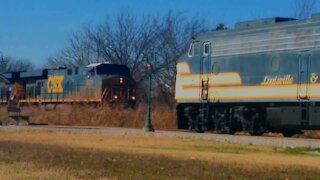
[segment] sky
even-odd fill
[[[159,14],[165,14],[169,11],[180,13],[189,18],[203,18],[214,27],[217,23],[224,22],[229,27],[233,27],[236,22],[271,17],[292,17],[293,13],[294,0],[0,0],[0,50],[4,56],[10,56],[18,58],[26,58],[31,60],[36,66],[40,67],[46,62],[47,58],[52,57],[68,45],[68,41],[72,33],[79,31],[83,27],[89,25],[95,25],[101,23],[108,17],[116,16],[121,11],[125,9],[138,15]]]

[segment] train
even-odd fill
[[[262,19],[236,23],[233,29],[213,31],[199,34],[193,38],[188,51],[179,58],[176,68],[175,98],[177,102],[177,123],[179,129],[187,129],[198,132],[213,131],[220,133],[232,134],[243,131],[258,137],[266,132],[282,133],[286,138],[301,133],[305,130],[320,130],[320,12],[305,20],[279,17]]]
[[[17,104],[44,104],[77,103],[83,103],[116,104],[123,104],[127,106],[134,107],[136,100],[136,83],[131,75],[130,70],[127,66],[105,62],[103,63],[95,63],[79,67],[62,67],[50,69],[44,69],[32,71],[5,72],[1,74],[0,91],[0,104],[6,104],[10,103]]]

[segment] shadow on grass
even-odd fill
[[[191,179],[233,178],[240,179],[244,178],[255,179],[258,177],[261,179],[286,178],[295,179],[320,177],[320,172],[316,169],[307,169],[304,167],[284,167],[280,168],[274,167],[267,168],[263,167],[250,168],[244,167],[242,163],[236,164],[214,161],[203,161],[195,159],[181,160],[158,155],[146,155],[138,154],[134,155],[121,152],[113,152],[84,148],[79,148],[65,147],[53,145],[47,145],[23,143],[7,141],[2,141],[0,144],[0,163],[9,166],[18,162],[32,162],[45,169],[54,171],[55,168],[62,168],[68,173],[77,178],[93,179],[105,177],[121,179],[164,179],[168,178]]]

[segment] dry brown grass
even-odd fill
[[[60,178],[70,179],[75,178],[91,179],[104,178],[127,179],[164,179],[168,178],[183,179],[285,179],[320,179],[320,157],[300,154],[287,153],[286,149],[268,147],[228,144],[204,141],[197,141],[185,139],[115,135],[87,134],[34,131],[13,131],[11,132],[0,132],[0,178],[19,179],[32,178],[50,178],[56,179],[58,174]]]
[[[91,126],[100,126],[117,127],[140,128],[144,127],[146,116],[146,105],[140,105],[133,109],[129,108],[117,107],[104,106],[82,105],[68,105],[64,104],[62,105],[58,105],[56,109],[53,109],[53,107],[48,107],[46,111],[45,107],[33,106],[24,107],[23,110],[24,113],[31,116],[32,122],[37,123],[47,123],[53,125],[68,125]],[[176,128],[176,115],[175,110],[165,106],[160,106],[153,109],[152,118],[154,127],[158,129],[171,129]]]
[[[313,138],[320,139],[320,131],[304,131],[304,137],[309,138]]]

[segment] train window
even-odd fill
[[[194,42],[192,42],[189,47],[188,54],[189,57],[193,57],[194,55]]]
[[[212,66],[212,71],[214,74],[218,74],[220,71],[220,67],[218,63],[219,62],[214,62]]]
[[[68,75],[72,75],[72,69],[68,69],[67,72]]]
[[[90,69],[92,70],[87,71],[87,78],[90,79],[94,76],[94,68]]]
[[[79,72],[79,68],[77,66],[75,69],[75,73],[77,76]]]
[[[205,56],[209,55],[210,47],[210,43],[209,42],[205,42],[203,45],[203,55]]]
[[[280,68],[280,58],[277,56],[273,56],[275,57],[272,57],[271,65],[271,69],[275,72],[278,72]]]

